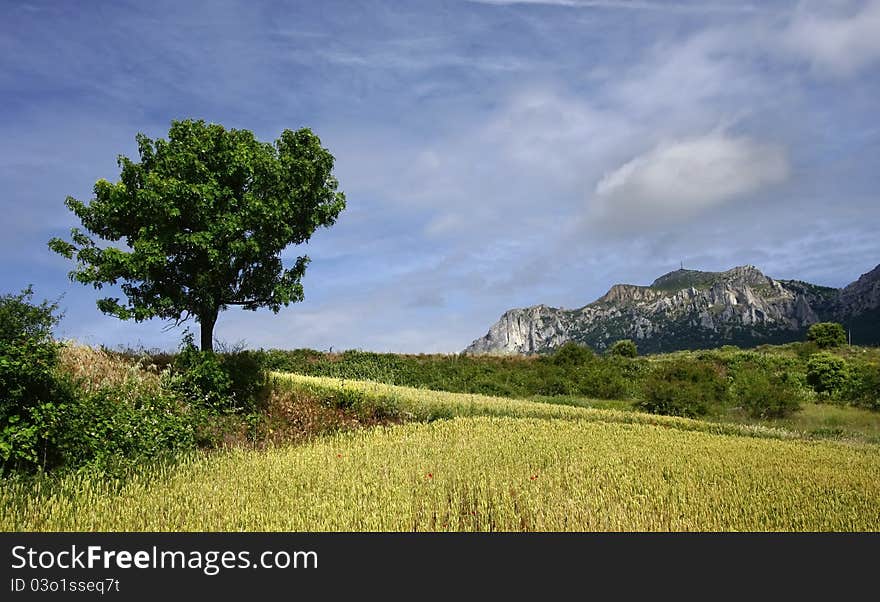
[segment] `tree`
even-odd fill
[[[823,393],[834,396],[845,388],[850,378],[850,367],[844,359],[829,352],[820,352],[811,356],[807,363],[807,382],[818,393]]]
[[[582,366],[589,363],[595,359],[595,354],[590,348],[580,345],[572,341],[565,343],[553,352],[551,361],[558,366]]]
[[[807,333],[808,340],[815,342],[819,348],[829,348],[838,347],[846,344],[847,340],[846,333],[842,324],[831,322],[820,322],[810,326]]]
[[[614,356],[633,358],[637,357],[638,351],[636,343],[629,339],[623,339],[615,342],[610,349],[609,353]]]
[[[265,306],[277,313],[281,307],[303,300],[302,278],[310,258],[303,254],[285,270],[280,255],[286,247],[307,242],[317,228],[331,226],[345,206],[345,197],[332,173],[334,158],[309,129],[285,130],[274,143],[259,142],[251,131],[231,129],[199,120],[173,121],[166,140],[137,135],[140,162],[119,155],[120,180],[114,184],[101,178],[94,186],[94,198],[87,204],[68,196],[65,203],[91,235],[108,242],[124,242],[127,248],[102,246],[77,227],[71,231],[71,242],[55,238],[48,243],[52,250],[78,263],[69,278],[98,288],[119,283],[128,302],[109,296],[98,301],[99,310],[119,318],[140,321],[158,317],[179,324],[193,317],[200,325],[202,351],[213,350],[213,331],[220,311],[235,305],[251,311]]]

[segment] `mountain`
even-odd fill
[[[774,280],[753,266],[740,266],[720,273],[680,269],[661,276],[648,286],[616,284],[603,296],[582,308],[569,310],[542,305],[506,311],[486,335],[474,341],[464,352],[471,354],[525,354],[549,351],[569,341],[588,345],[600,351],[621,339],[634,339],[642,352],[651,352],[714,347],[727,344],[746,346],[802,340],[806,329],[817,321],[839,321],[851,329],[854,344],[880,344],[880,265],[841,290],[794,280]]]

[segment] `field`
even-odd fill
[[[868,443],[811,440],[806,433],[757,425],[738,425],[611,410],[400,387],[370,382],[275,374],[275,386],[299,395],[363,411],[381,406],[404,422],[323,436],[298,445],[249,450],[239,448],[192,455],[175,464],[142,468],[121,481],[83,473],[55,479],[8,479],[0,493],[0,530],[150,530],[161,531],[240,530],[399,530],[464,531],[575,530],[880,530],[880,449]]]

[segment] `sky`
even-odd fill
[[[183,334],[162,321],[126,322],[101,314],[94,302],[106,293],[68,281],[71,262],[50,252],[45,243],[78,225],[63,203],[68,195],[88,202],[96,179],[118,180],[117,155],[136,157],[135,134],[164,138],[173,119],[196,118],[254,131],[260,140],[275,140],[285,128],[310,127],[336,158],[335,172],[348,203],[335,227],[317,231],[308,244],[285,251],[286,260],[305,253],[313,260],[304,279],[305,300],[277,313],[231,309],[221,314],[215,336],[228,346],[458,353],[510,308],[542,304],[575,309],[598,298],[614,283],[646,284],[677,267],[715,271],[752,263],[769,275],[841,287],[880,263],[880,1],[756,2],[621,0],[232,1],[70,2],[0,0],[0,282],[3,295],[32,284],[37,298],[59,299],[65,313],[57,335],[96,345],[171,349]]]

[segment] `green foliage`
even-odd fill
[[[609,351],[611,355],[630,358],[634,358],[638,356],[638,349],[636,343],[630,339],[618,340],[613,344]]]
[[[97,302],[103,312],[136,322],[155,317],[181,322],[195,316],[201,326],[201,349],[211,350],[217,313],[233,304],[252,311],[265,306],[275,311],[304,297],[301,281],[309,260],[305,255],[298,257],[291,268],[284,269],[280,254],[288,245],[306,243],[317,228],[331,226],[345,206],[344,194],[336,191],[338,183],[332,173],[334,158],[309,129],[285,130],[273,144],[258,141],[250,131],[229,129],[199,120],[173,121],[166,141],[138,134],[139,162],[120,155],[118,162],[121,172],[118,183],[100,180],[94,185],[94,197],[88,204],[68,196],[66,206],[79,218],[85,231],[73,229],[70,242],[56,238],[49,242],[50,249],[77,262],[70,279],[99,288],[119,282],[128,302],[110,296]],[[123,242],[125,247],[101,246],[95,241]]]
[[[307,375],[368,380],[400,385],[455,392],[514,397],[529,397],[537,395],[571,395],[608,399],[630,398],[634,395],[636,377],[643,370],[644,362],[616,357],[599,357],[588,348],[572,345],[552,355],[536,357],[508,356],[416,355],[379,354],[360,351],[347,351],[341,354],[326,354],[312,350],[302,349],[290,351],[272,350],[258,352],[268,370],[288,371]]]
[[[229,396],[233,401],[232,407],[237,411],[252,412],[258,410],[265,396],[269,384],[268,373],[265,369],[262,357],[258,352],[243,350],[238,350],[220,354],[221,365],[229,379]]]
[[[69,387],[57,378],[55,372],[58,362],[58,344],[51,339],[51,330],[59,318],[55,315],[58,305],[45,302],[36,305],[32,301],[32,290],[29,286],[18,295],[8,294],[0,297],[0,470],[11,468],[33,468],[50,462],[49,440],[57,422],[58,410],[70,397]]]
[[[680,269],[657,278],[650,288],[661,291],[670,292],[676,292],[684,289],[693,287],[699,289],[704,289],[708,288],[721,277],[721,273],[711,272],[706,272],[695,270]]]
[[[235,402],[231,397],[231,378],[222,365],[219,356],[211,351],[202,352],[194,345],[192,333],[186,333],[177,356],[174,360],[172,374],[168,383],[170,388],[180,393],[191,404],[219,411],[233,408]]]
[[[851,372],[850,376],[843,388],[840,396],[854,405],[875,411],[880,410],[880,366],[868,364],[855,364]]]
[[[807,383],[818,393],[830,396],[836,396],[846,387],[850,376],[850,368],[844,359],[829,352],[820,352],[813,355],[807,363]]]
[[[173,390],[179,392],[190,404],[216,412],[251,412],[256,409],[267,382],[267,374],[263,367],[263,357],[258,353],[246,351],[236,351],[224,354],[218,354],[211,351],[201,351],[195,346],[192,333],[185,333],[178,355],[174,359],[168,385]]]
[[[676,416],[693,417],[706,415],[727,398],[727,379],[715,363],[704,360],[673,360],[659,365],[645,380],[642,400],[636,404],[638,408],[652,413]]]
[[[51,330],[58,320],[56,304],[32,304],[32,291],[28,288],[20,294],[0,297],[0,467],[4,471],[31,471],[88,466],[110,472],[124,464],[192,447],[193,426],[189,417],[168,394],[158,389],[138,388],[134,382],[92,391],[79,387],[72,377],[61,372],[59,366],[59,344],[51,339]]]
[[[591,349],[573,342],[567,342],[560,347],[551,355],[551,360],[554,365],[561,366],[580,366],[595,361],[595,354]]]
[[[845,345],[847,341],[846,332],[844,328],[841,324],[832,322],[822,322],[811,325],[808,330],[807,335],[808,340],[813,342],[821,349],[825,349],[839,347]]]
[[[44,301],[37,306],[32,302],[33,292],[32,286],[28,286],[19,294],[7,294],[0,297],[0,342],[12,342],[18,340],[30,340],[38,342],[44,342],[50,340],[52,335],[52,330],[60,318],[56,313],[58,308],[57,304]]]
[[[819,351],[819,346],[813,341],[808,341],[804,342],[799,342],[791,344],[799,359],[806,361],[816,353]]]
[[[738,378],[741,372],[760,372],[766,375],[770,385],[757,384],[750,389],[754,397],[765,400],[756,405],[754,411],[770,417],[786,412],[798,400],[806,400],[812,393],[812,386],[807,383],[807,351],[815,352],[817,348],[814,342],[800,342],[779,346],[766,345],[754,350],[744,350],[731,346],[713,350],[687,351],[632,359],[613,355],[598,356],[587,348],[574,345],[554,354],[530,357],[514,356],[420,355],[381,354],[358,351],[330,354],[308,349],[288,351],[274,350],[256,352],[269,370],[287,371],[307,375],[366,380],[444,391],[524,398],[550,398],[619,400],[629,407],[628,400],[642,400],[655,367],[671,362],[712,364],[720,374],[727,376],[734,402],[751,412],[739,394],[736,383],[745,381],[749,377]],[[853,350],[852,367],[864,366],[865,377],[853,382],[840,397],[864,407],[871,407],[879,397],[870,384],[880,361],[880,356],[867,349]],[[779,408],[775,408],[770,396],[755,394],[756,389],[775,391],[779,394]]]
[[[57,428],[53,431],[51,443],[56,457],[56,465],[73,468],[84,466],[112,473],[144,460],[160,458],[195,448],[196,422],[192,413],[186,411],[170,393],[161,389],[140,390],[130,383],[117,387],[105,387],[92,393],[78,392],[70,397],[70,401],[59,409],[56,419]]]
[[[800,398],[798,385],[794,378],[787,372],[777,375],[757,367],[752,367],[738,371],[734,380],[733,391],[733,398],[754,418],[783,418],[789,416],[800,408]]]

